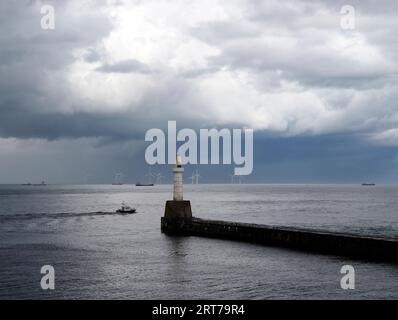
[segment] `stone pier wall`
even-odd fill
[[[162,218],[161,225],[163,233],[170,234],[188,235],[234,240],[289,248],[299,250],[321,253],[339,255],[370,260],[378,260],[398,263],[398,240],[370,237],[365,237],[351,234],[327,232],[312,230],[241,223],[222,221],[206,220],[197,218],[187,219],[170,219]]]

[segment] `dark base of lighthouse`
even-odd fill
[[[185,200],[183,201],[177,201],[171,200],[166,202],[165,211],[164,217],[161,218],[161,232],[169,234],[184,234],[184,230],[185,230],[184,226],[191,223],[192,219],[192,214],[191,205],[190,201]]]

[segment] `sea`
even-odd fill
[[[160,224],[166,200],[172,199],[172,185],[148,187],[100,185],[60,185],[34,186],[0,185],[0,299],[239,299],[398,299],[398,265],[386,263],[357,260],[339,256],[315,254],[286,249],[232,241],[194,237],[172,237],[161,233]],[[369,187],[357,185],[253,185],[242,184],[223,185],[184,185],[184,198],[191,201],[194,216],[202,218],[324,230],[398,239],[398,186],[380,185]],[[55,271],[55,290],[43,290],[41,286],[41,267],[51,265]],[[355,269],[355,289],[344,290],[341,286],[341,268],[349,264]],[[124,202],[138,209],[134,215],[112,214]]]

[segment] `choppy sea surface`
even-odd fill
[[[398,265],[355,260],[344,257],[312,254],[285,249],[231,241],[193,237],[170,237],[160,233],[160,218],[163,214],[165,201],[171,198],[172,187],[168,185],[149,187],[92,185],[86,186],[21,186],[1,185],[0,190],[0,299],[304,299],[398,299]],[[185,198],[191,200],[194,216],[204,218],[310,228],[394,238],[398,239],[398,186],[365,187],[350,185],[243,185],[184,185]],[[348,264],[355,268],[355,290],[342,290],[340,286],[340,268]],[[43,291],[40,285],[42,265],[52,265],[55,269],[55,291]],[[123,201],[137,208],[138,214],[126,216],[96,212],[113,212]]]

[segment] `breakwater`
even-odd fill
[[[398,240],[385,238],[369,237],[351,234],[286,227],[271,226],[254,224],[223,221],[207,220],[193,217],[181,218],[171,218],[166,215],[161,220],[161,228],[162,232],[171,235],[198,236],[225,239],[248,242],[272,246],[284,247],[292,249],[318,253],[338,255],[369,260],[384,261],[398,263]]]

